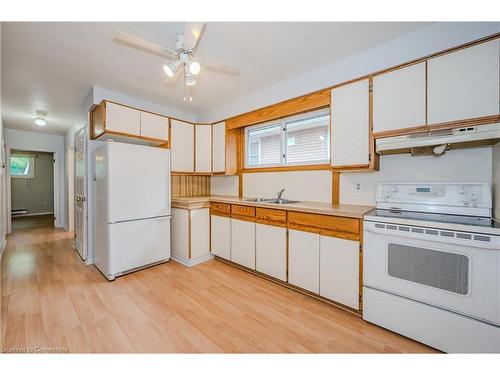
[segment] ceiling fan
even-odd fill
[[[174,78],[179,72],[183,72],[184,82],[184,101],[188,96],[191,103],[192,99],[191,92],[191,87],[195,85],[197,81],[195,76],[199,74],[202,66],[227,74],[236,75],[240,74],[240,68],[234,65],[219,61],[202,57],[196,55],[195,52],[205,28],[206,24],[202,22],[189,22],[185,24],[184,32],[177,34],[175,49],[172,50],[136,36],[131,35],[121,31],[114,31],[113,40],[118,43],[141,50],[148,53],[163,57],[174,61],[163,65],[163,69],[166,75],[170,78]]]

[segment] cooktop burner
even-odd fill
[[[500,228],[500,224],[487,217],[482,217],[461,215],[457,215],[434,213],[428,213],[409,211],[395,211],[387,209],[375,209],[366,214],[366,216],[377,217],[385,217],[417,220],[429,222],[436,222],[467,225],[479,227]]]

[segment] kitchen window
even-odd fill
[[[35,178],[35,157],[28,155],[14,155],[10,157],[10,173],[12,178],[16,178],[33,179]]]
[[[253,126],[245,128],[245,168],[256,168],[321,164],[330,164],[330,116],[329,109],[324,109]]]

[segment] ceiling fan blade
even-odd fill
[[[157,44],[143,39],[139,37],[134,36],[121,31],[114,31],[113,37],[113,41],[131,47],[153,54],[160,56],[174,59],[177,58],[176,52],[168,49]]]
[[[193,57],[193,59],[197,61],[202,65],[204,66],[223,73],[234,75],[238,75],[241,73],[241,69],[238,66],[231,64],[215,60],[202,57]]]
[[[183,37],[183,45],[184,49],[192,51],[196,49],[197,46],[203,32],[206,24],[202,22],[186,22]]]

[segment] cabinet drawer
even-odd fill
[[[286,227],[286,219],[287,215],[286,211],[282,210],[271,209],[256,207],[256,222],[263,224],[265,224],[277,226]]]
[[[255,207],[240,205],[231,205],[231,211],[232,215],[235,215],[239,217],[242,217],[243,221],[246,218],[250,219],[254,219],[256,210]]]
[[[231,212],[231,204],[213,202],[211,204],[211,213],[215,215],[224,216],[230,216]]]
[[[353,239],[359,236],[359,220],[357,219],[334,216],[315,214],[296,212],[288,212],[288,224],[289,228],[294,229],[301,230],[314,233],[318,233],[329,236]]]

